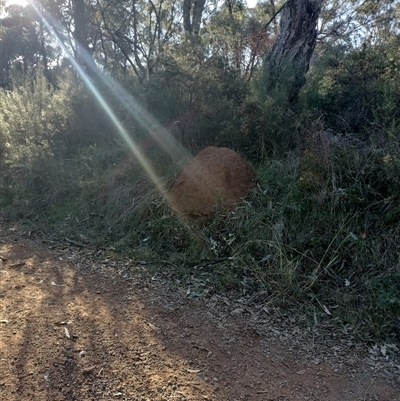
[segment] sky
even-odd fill
[[[258,0],[247,0],[247,3],[249,7],[253,7],[257,4]]]

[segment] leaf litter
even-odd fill
[[[186,283],[182,292],[171,285],[166,275],[149,276],[143,268],[115,260],[107,252],[80,247],[54,246],[50,249],[34,238],[25,239],[23,233],[12,231],[0,247],[6,279],[0,282],[3,312],[7,310],[7,319],[1,319],[1,324],[12,320],[15,324],[0,327],[0,372],[6,372],[0,380],[0,401],[33,400],[106,400],[114,398],[125,400],[184,401],[241,399],[249,401],[323,399],[330,401],[341,399],[399,401],[400,375],[399,351],[396,344],[386,343],[369,346],[356,341],[349,326],[341,335],[328,322],[309,328],[295,316],[283,315],[270,304],[263,303],[263,296],[246,295],[239,297],[213,292],[197,281]],[[29,282],[32,275],[53,284],[62,283],[63,293]],[[30,308],[29,314],[21,316],[19,304],[25,296]],[[15,268],[15,261],[26,260],[33,254],[37,256],[32,267],[25,263]],[[63,337],[74,341],[60,341],[59,328],[53,325],[63,327]],[[23,294],[13,291],[16,284],[24,289]],[[67,326],[74,321],[74,336]],[[331,309],[325,306],[324,311],[329,319]],[[123,279],[126,273],[135,280]],[[59,254],[65,255],[60,262]]]

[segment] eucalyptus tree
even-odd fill
[[[32,2],[27,6],[35,16],[39,23],[42,30],[46,32],[50,45],[62,57],[62,61],[57,60],[57,64],[66,64],[64,60],[66,56],[61,47],[65,47],[68,51],[82,67],[86,70],[87,74],[92,74],[94,60],[92,56],[96,48],[96,41],[97,35],[93,28],[93,5],[91,0],[87,1],[83,0],[43,0],[39,2]]]
[[[266,58],[266,66],[268,71],[269,85],[269,90],[281,84],[287,88],[289,100],[294,101],[305,82],[305,77],[309,67],[311,58],[318,44],[320,50],[338,42],[353,47],[381,42],[390,37],[399,29],[399,14],[400,8],[398,0],[352,0],[348,1],[340,0],[286,0],[280,16],[280,25],[279,34],[271,51]]]
[[[261,63],[263,58],[272,45],[276,35],[275,30],[273,25],[266,26],[268,22],[274,14],[274,10],[269,3],[261,3],[249,9],[243,0],[225,0],[219,7],[215,8],[202,30],[202,39],[207,47],[207,53],[209,57],[220,57],[226,62],[226,66],[231,70],[236,72],[237,76],[241,76],[246,82],[250,81],[255,70]]]
[[[379,1],[371,0],[324,0],[319,18],[318,37],[318,42],[321,48],[334,45],[338,43],[342,44],[346,44],[353,47],[357,47],[364,43],[373,43],[382,42],[385,38],[394,34],[399,33],[400,21],[400,0],[383,0]]]
[[[286,87],[288,97],[290,102],[296,100],[298,94],[305,81],[305,76],[308,70],[310,61],[317,42],[317,24],[322,4],[322,0],[287,0],[283,8],[280,20],[280,31],[271,51],[268,55],[266,61],[268,72],[269,88],[271,89],[281,84]]]
[[[49,37],[40,21],[30,6],[24,7],[17,5],[10,5],[4,9],[5,11],[0,18],[0,44],[1,48],[0,57],[0,86],[7,87],[11,86],[11,76],[13,70],[26,74],[31,70],[40,66],[44,69],[44,74],[49,81],[51,81],[51,74],[49,68],[49,64],[52,60],[51,59],[55,54],[55,50],[50,45]]]
[[[92,73],[93,61],[91,49],[89,47],[88,34],[86,27],[86,6],[84,0],[71,0],[72,8],[73,21],[74,27],[72,34],[75,41],[75,57],[90,76]],[[92,50],[94,50],[93,46]]]
[[[206,0],[183,0],[182,8],[183,14],[183,24],[184,28],[187,33],[192,34],[198,35],[200,32],[200,28],[202,21],[202,16],[205,8]]]
[[[148,1],[138,0],[111,0],[107,2],[97,0],[98,15],[96,21],[102,45],[102,55],[107,65],[115,55],[117,50],[123,57],[112,61],[117,62],[124,68],[130,66],[139,80],[147,79],[160,68],[160,58],[164,52],[165,46],[172,42],[179,41],[181,27],[179,22],[182,15],[182,9],[178,0],[152,0]],[[114,48],[114,54],[110,51],[110,47]]]
[[[399,132],[400,122],[400,80],[398,72],[400,64],[399,46],[400,42],[399,28],[400,14],[400,1],[384,0],[379,1],[367,0],[344,1],[340,0],[326,1],[322,10],[319,28],[319,40],[314,65],[309,78],[309,84],[305,94],[313,108],[318,108],[325,116],[325,122],[336,129],[359,133],[365,138],[370,130],[374,136],[386,131]],[[382,142],[383,133],[377,141]]]
[[[399,35],[400,21],[400,0],[382,0],[378,1],[370,0],[353,0],[354,6],[353,14],[354,14],[355,25],[354,29],[358,32],[360,36],[366,37],[370,44],[374,44],[383,43],[385,40],[393,35]]]

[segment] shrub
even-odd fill
[[[365,45],[359,49],[349,51],[339,47],[334,48],[324,53],[312,68],[310,72],[307,84],[303,89],[302,94],[303,107],[316,110],[325,116],[326,126],[340,132],[349,132],[356,133],[362,138],[372,138],[376,141],[382,141],[388,132],[398,132],[400,118],[399,109],[400,101],[399,90],[400,82],[398,74],[399,62],[395,49],[398,48],[398,39],[393,39],[386,43],[374,45]]]

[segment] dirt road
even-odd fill
[[[307,332],[293,324],[272,318],[268,309],[262,305],[251,305],[216,294],[189,299],[187,289],[177,283],[174,288],[159,276],[151,277],[142,266],[136,267],[128,260],[117,262],[103,253],[75,247],[70,243],[55,245],[22,231],[2,228],[0,236],[0,401],[118,400],[153,401],[186,400],[249,401],[318,400],[339,401],[400,401],[400,368],[395,348],[377,348],[362,358],[363,346],[339,337],[311,331]]]

